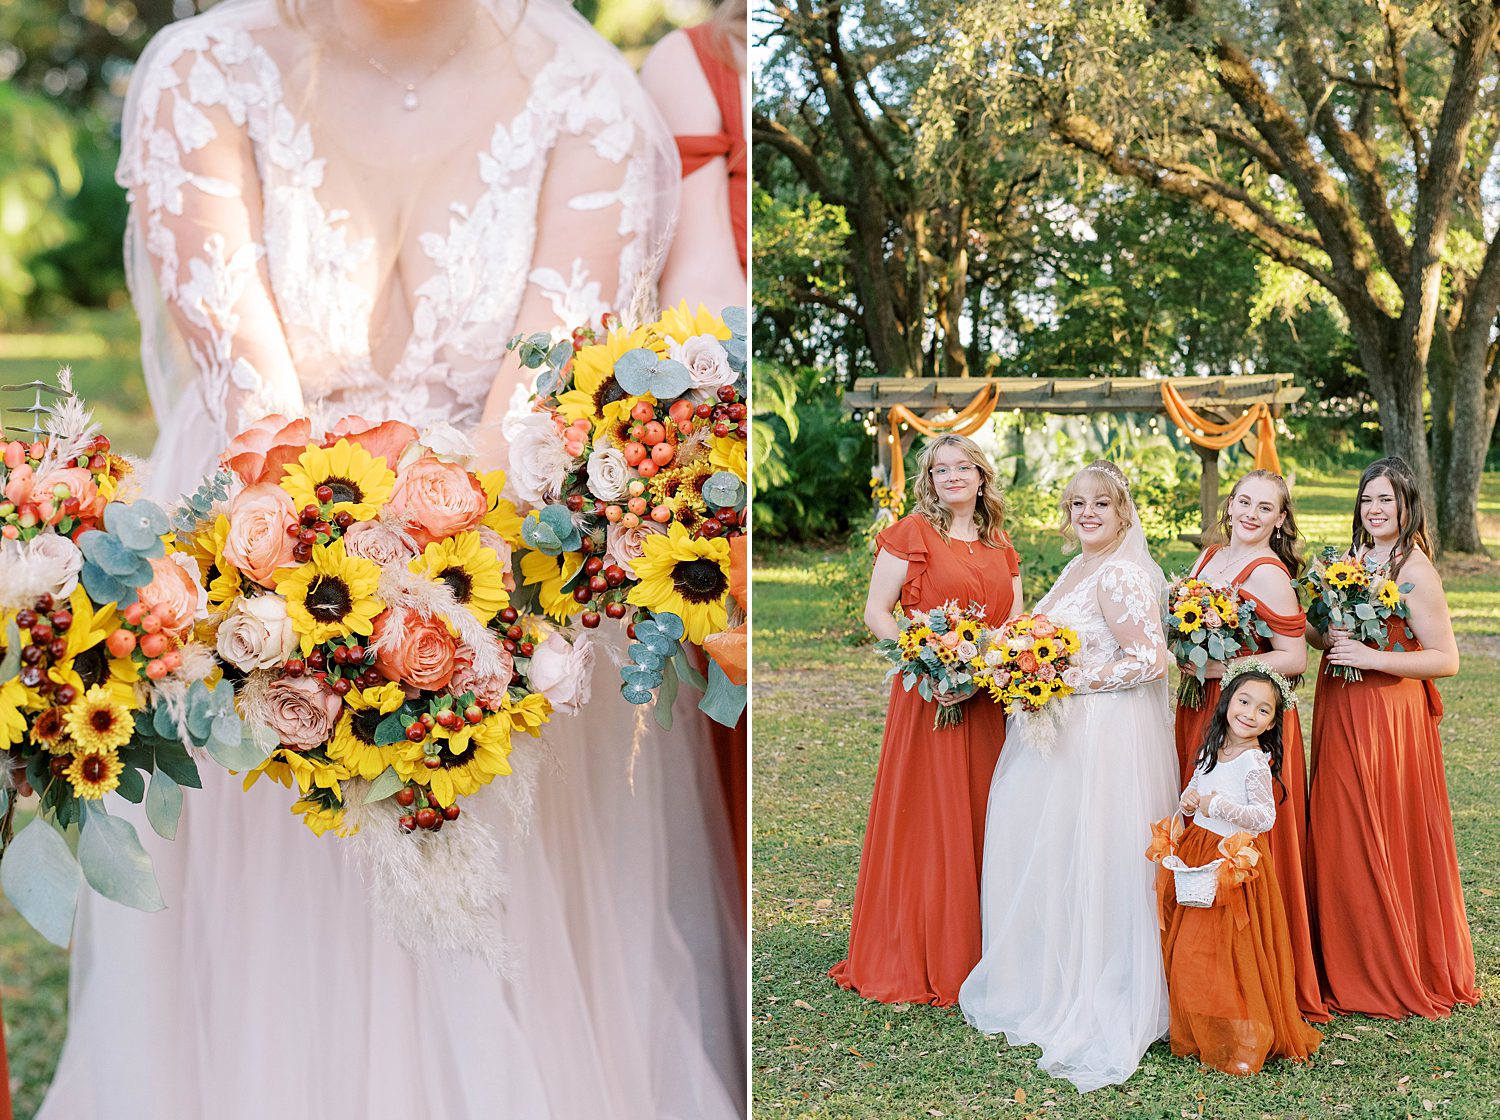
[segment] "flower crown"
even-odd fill
[[[1296,709],[1297,701],[1294,687],[1288,679],[1272,669],[1262,661],[1253,659],[1244,661],[1237,661],[1230,664],[1222,679],[1222,687],[1226,688],[1237,677],[1247,672],[1254,671],[1262,673],[1270,678],[1282,695],[1284,707],[1288,709]]]
[[[1091,463],[1083,467],[1084,470],[1102,474],[1123,487],[1128,493],[1131,489],[1129,479],[1119,468],[1111,469],[1105,466]]]

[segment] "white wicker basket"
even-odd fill
[[[1173,872],[1176,898],[1179,905],[1203,908],[1211,907],[1215,898],[1219,867],[1225,862],[1222,857],[1200,867],[1190,867],[1174,854],[1163,858],[1160,864]]]

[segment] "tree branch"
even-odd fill
[[[752,142],[767,145],[779,152],[787,159],[804,183],[827,202],[847,206],[847,201],[840,199],[832,189],[812,149],[780,123],[756,111],[752,116]]]

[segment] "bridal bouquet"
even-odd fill
[[[1076,631],[1056,623],[1045,614],[1034,613],[1015,616],[992,635],[981,656],[984,667],[978,681],[1009,714],[1020,712],[1035,713],[1055,699],[1073,692],[1065,677],[1081,645]]]
[[[536,736],[553,708],[529,680],[548,637],[509,603],[510,557],[521,519],[501,494],[504,473],[474,474],[461,462],[468,450],[458,433],[444,426],[422,434],[400,421],[341,420],[324,438],[313,438],[309,422],[270,415],[236,437],[222,457],[221,489],[232,498],[199,502],[197,519],[176,537],[195,560],[208,591],[208,632],[243,717],[270,736],[271,753],[245,777],[247,790],[263,775],[299,791],[293,809],[316,834],[352,835],[364,824],[388,833],[436,832],[460,816],[459,799],[511,772],[512,738],[517,732]]]
[[[1195,708],[1202,707],[1205,695],[1205,669],[1210,660],[1224,662],[1257,648],[1258,638],[1271,636],[1270,627],[1255,614],[1254,604],[1240,597],[1233,586],[1220,586],[1192,577],[1183,577],[1172,582],[1167,593],[1165,628],[1168,646],[1181,669],[1177,698],[1179,703]]]
[[[532,507],[521,523],[521,586],[547,615],[595,629],[605,616],[628,626],[630,663],[622,668],[622,694],[633,704],[655,703],[658,722],[668,727],[680,678],[706,693],[699,707],[715,720],[733,727],[744,707],[746,654],[744,577],[747,489],[746,316],[739,307],[715,316],[700,305],[694,314],[683,304],[632,330],[614,324],[608,315],[600,332],[583,327],[561,343],[544,334],[510,340],[524,366],[541,371],[526,411],[507,420],[514,494]],[[683,642],[702,647],[710,657],[705,678],[688,658]]]
[[[914,611],[898,620],[901,632],[896,639],[883,639],[875,643],[875,649],[893,663],[886,680],[899,676],[907,693],[915,688],[924,700],[933,701],[938,696],[968,696],[980,687],[986,666],[982,653],[992,634],[986,627],[984,609],[977,602],[961,609],[956,602],[951,601],[929,611]],[[938,705],[934,719],[933,730],[955,726],[963,721],[964,713],[960,705]]]
[[[1336,549],[1329,547],[1310,566],[1300,583],[1309,596],[1307,614],[1309,623],[1323,634],[1333,628],[1345,629],[1357,640],[1383,649],[1387,638],[1387,626],[1389,618],[1407,619],[1408,611],[1404,597],[1415,586],[1409,583],[1398,585],[1385,575],[1381,566],[1368,561],[1360,562],[1341,557]],[[1351,666],[1332,666],[1333,675],[1344,680],[1361,680],[1363,672]],[[1392,648],[1400,652],[1404,648],[1398,641]]]
[[[0,880],[17,910],[50,941],[65,946],[71,935],[77,890],[83,880],[110,899],[146,911],[164,906],[149,859],[131,823],[106,811],[103,796],[111,792],[144,806],[153,829],[169,840],[175,836],[184,788],[201,785],[194,752],[205,750],[226,768],[255,763],[262,756],[247,744],[227,688],[218,688],[213,657],[193,631],[203,594],[193,567],[163,546],[170,518],[149,500],[126,501],[132,470],[96,427],[63,371],[61,400],[44,408],[39,393],[58,391],[37,383],[37,405],[26,410],[47,424],[28,439],[0,441],[0,739],[8,760],[0,776],[0,845],[5,848]],[[36,818],[12,839],[16,798],[36,794]],[[60,830],[76,824],[79,830],[75,856]]]

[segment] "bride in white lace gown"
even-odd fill
[[[1030,716],[1011,717],[1004,749],[992,780],[983,855],[982,892],[982,959],[961,987],[960,1004],[968,1022],[986,1033],[1004,1032],[1010,1045],[1039,1045],[1039,1068],[1070,1081],[1082,1092],[1128,1079],[1148,1047],[1168,1029],[1168,1005],[1152,883],[1154,866],[1144,858],[1152,823],[1173,812],[1177,796],[1174,745],[1166,682],[1168,655],[1160,619],[1166,581],[1149,554],[1123,475],[1113,464],[1096,462],[1078,473],[1065,490],[1062,510],[1083,548],[1034,609],[1077,631],[1082,645],[1070,681],[1078,692],[1058,702],[1054,734],[1044,734]]]
[[[230,0],[163,30],[140,61],[126,108],[119,180],[132,197],[128,263],[160,438],[152,463],[155,495],[170,499],[205,473],[239,424],[273,410],[329,423],[349,413],[470,429],[501,412],[520,376],[504,354],[507,337],[623,310],[641,281],[650,283],[672,211],[677,171],[670,139],[621,59],[559,0],[323,0]],[[724,1118],[744,1110],[733,993],[700,991],[695,962],[723,932],[711,907],[667,884],[665,859],[697,860],[706,899],[716,853],[666,779],[659,733],[648,734],[630,771],[639,713],[619,699],[614,667],[602,656],[585,713],[555,721],[529,769],[536,784],[529,827],[487,790],[464,807],[495,822],[510,883],[499,919],[516,959],[510,980],[476,960],[412,958],[372,919],[358,873],[333,837],[316,838],[288,812],[292,794],[266,782],[243,794],[239,780],[204,766],[204,789],[188,796],[175,844],[142,827],[169,909],[144,915],[88,895],[76,926],[68,1040],[41,1116],[47,1120],[255,1120],[268,1116],[371,1120],[421,1117],[628,1120]],[[695,734],[697,713],[684,704],[677,734]]]

